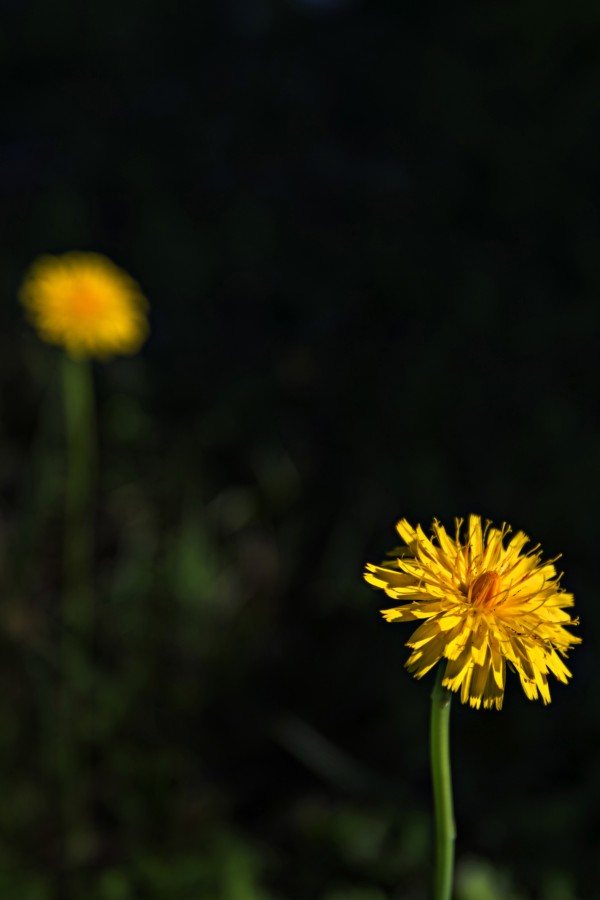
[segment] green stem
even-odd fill
[[[91,366],[87,360],[74,360],[65,354],[63,358],[63,387],[66,431],[67,467],[65,501],[64,576],[62,647],[62,725],[59,750],[67,865],[76,864],[87,856],[90,836],[87,795],[88,787],[87,759],[90,734],[92,683],[91,645],[93,640],[94,614],[92,579],[93,559],[93,517],[92,503],[96,472],[96,449],[93,384]]]
[[[70,631],[83,641],[89,638],[93,622],[92,588],[91,581],[93,543],[92,512],[92,494],[95,477],[95,436],[93,384],[90,364],[86,361],[75,361],[65,354],[63,364],[63,384],[65,408],[67,455],[65,562],[65,606],[64,611],[66,631]]]
[[[436,856],[435,867],[434,900],[451,900],[453,880],[455,832],[449,746],[449,728],[451,701],[451,695],[442,685],[445,668],[445,664],[441,662],[438,667],[438,672],[432,695],[431,722],[431,737],[430,746],[436,832]]]

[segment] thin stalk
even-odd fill
[[[83,641],[90,637],[93,621],[92,576],[93,534],[92,519],[92,496],[95,479],[96,450],[95,443],[94,400],[92,374],[89,362],[85,360],[75,361],[65,354],[63,358],[63,382],[67,446],[66,519],[65,550],[65,601],[64,614],[66,629]]]
[[[62,726],[60,738],[59,758],[67,866],[76,864],[88,855],[90,834],[87,793],[89,786],[87,761],[90,736],[90,713],[92,686],[91,648],[93,639],[94,615],[92,578],[93,558],[93,526],[92,503],[96,474],[96,446],[93,381],[90,363],[85,360],[73,360],[65,354],[63,358],[63,386],[66,433],[67,463],[65,505],[63,623],[61,652],[62,672]]]
[[[451,900],[453,883],[455,832],[449,745],[449,731],[451,695],[442,685],[445,668],[444,664],[440,662],[432,695],[430,743],[431,765],[434,801],[436,845],[434,893],[434,900]]]

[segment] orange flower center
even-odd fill
[[[85,321],[93,321],[103,309],[103,300],[96,289],[84,283],[79,282],[73,287],[70,298],[70,313],[73,318]]]
[[[469,591],[469,598],[473,605],[477,607],[491,607],[500,591],[501,585],[501,577],[495,572],[491,571],[487,571],[480,574],[471,585]]]

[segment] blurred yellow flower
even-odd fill
[[[71,356],[77,358],[95,357],[102,358],[116,354],[129,354],[137,352],[148,334],[147,303],[136,282],[104,256],[94,253],[70,252],[60,256],[42,256],[35,261],[25,279],[20,292],[20,299],[27,312],[30,321],[44,340],[64,347]]]
[[[530,539],[520,531],[504,547],[504,539],[512,530],[505,523],[500,530],[487,523],[483,530],[480,516],[470,515],[466,540],[461,542],[462,520],[457,519],[454,540],[434,519],[432,538],[428,538],[420,526],[414,528],[404,519],[397,524],[398,533],[406,546],[392,553],[396,558],[377,566],[367,563],[365,579],[402,605],[381,611],[388,622],[424,620],[407,643],[413,652],[405,665],[419,679],[442,659],[447,660],[443,686],[452,691],[461,691],[461,701],[477,708],[501,708],[504,694],[506,663],[517,672],[526,696],[533,701],[540,696],[545,704],[551,701],[547,677],[550,672],[560,681],[566,683],[571,674],[561,659],[581,639],[567,631],[563,626],[579,624],[563,610],[574,605],[573,595],[563,591],[553,560],[543,562],[537,546],[526,553],[521,552]]]

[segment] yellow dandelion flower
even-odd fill
[[[43,256],[34,262],[21,288],[20,299],[27,312],[29,319],[43,340],[64,347],[71,356],[77,358],[96,357],[103,358],[116,354],[129,354],[137,352],[148,334],[147,303],[136,282],[104,256],[94,253],[71,252],[60,256]]]
[[[480,516],[470,515],[465,541],[461,540],[462,520],[457,519],[454,539],[435,519],[430,540],[419,525],[414,529],[404,518],[396,526],[405,547],[393,553],[397,557],[378,566],[367,563],[365,577],[371,585],[384,590],[389,597],[403,605],[381,611],[388,622],[423,620],[406,644],[413,652],[405,665],[416,678],[422,677],[442,659],[447,661],[442,686],[461,695],[461,701],[477,708],[501,708],[504,694],[506,662],[518,674],[526,697],[549,703],[548,672],[565,684],[571,674],[561,659],[581,639],[567,631],[564,626],[579,624],[564,609],[574,605],[574,597],[559,586],[560,576],[553,565],[556,560],[542,561],[538,545],[524,554],[529,538],[520,530],[504,545],[511,528],[505,524],[498,530],[488,522],[483,529]]]

